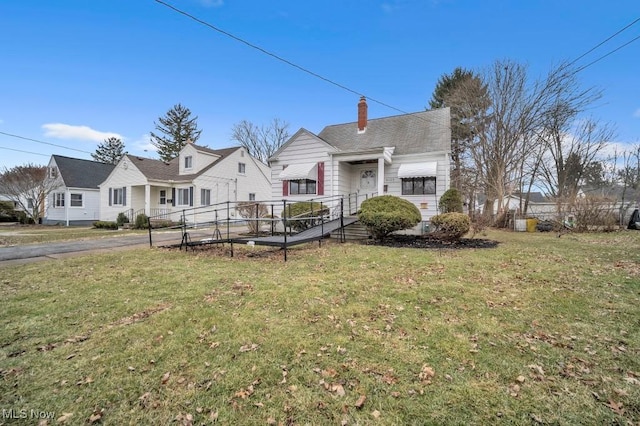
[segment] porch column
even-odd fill
[[[145,214],[147,217],[151,216],[151,195],[150,184],[146,184],[145,187]]]
[[[70,201],[71,201],[69,188],[67,187],[65,191],[64,200],[64,205],[65,217],[66,227],[70,227],[69,213]]]
[[[385,158],[382,157],[378,158],[378,169],[377,176],[378,174],[377,186],[377,190],[378,196],[384,195],[384,188],[385,172],[384,174],[385,168],[384,159]]]

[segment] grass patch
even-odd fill
[[[303,245],[290,250],[287,264],[274,249],[238,247],[235,259],[221,249],[192,253],[150,248],[0,268],[3,308],[0,314],[0,406],[5,409],[50,411],[69,424],[84,424],[92,418],[110,424],[198,424],[217,421],[223,424],[495,424],[626,424],[640,421],[640,233],[564,235],[491,232],[487,237],[500,241],[498,248],[475,250],[422,250],[335,243]]]

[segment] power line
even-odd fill
[[[42,156],[49,157],[49,155],[45,154],[32,152],[28,151],[21,150],[10,148],[0,146],[0,149],[3,149],[18,152]]]
[[[286,64],[314,77],[320,79],[341,89],[359,96],[364,96],[369,100],[380,105],[404,114],[408,114],[413,117],[429,122],[427,118],[417,116],[401,109],[397,108],[382,101],[367,96],[362,93],[357,91],[308,69],[265,49],[211,24],[162,0],[154,0],[158,3],[194,21],[226,36],[247,46]],[[437,125],[442,124],[431,121],[432,124]]]
[[[640,17],[627,25],[592,48],[576,58],[567,65],[568,66],[572,65],[581,59],[601,46],[627,29],[635,24],[640,21]],[[636,39],[632,40],[633,41]],[[620,46],[623,47],[625,46]],[[618,50],[620,49],[615,49]]]
[[[577,69],[574,73],[577,73],[594,64],[614,53],[630,44],[635,41],[637,41],[640,37],[640,36],[638,36],[633,39],[622,45],[611,51],[591,62]]]
[[[20,139],[34,142],[43,144],[57,147],[65,149],[84,153],[88,154],[92,154],[91,152],[73,148],[68,147],[61,145],[51,143],[38,140],[21,136],[4,132],[0,131],[0,134]]]

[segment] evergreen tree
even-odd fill
[[[151,143],[158,149],[158,153],[162,161],[169,161],[178,156],[180,151],[188,141],[195,143],[200,136],[201,132],[197,127],[197,116],[191,119],[191,111],[180,104],[176,104],[173,108],[168,111],[165,116],[158,119],[158,123],[154,122],[155,128],[159,133],[151,132]]]
[[[117,164],[126,153],[124,150],[124,144],[121,139],[114,137],[106,138],[103,143],[99,144],[95,152],[91,155],[95,161],[108,164]]]

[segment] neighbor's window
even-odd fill
[[[292,180],[289,182],[290,188],[289,194],[293,195],[308,194],[316,194],[316,181],[308,179],[303,179],[301,180]]]
[[[238,163],[238,173],[241,174],[245,174],[246,170],[246,164],[244,163]]]
[[[436,192],[436,177],[418,177],[416,178],[402,178],[402,195],[412,195],[435,194]]]
[[[189,169],[192,168],[192,156],[185,156],[184,159],[184,167],[185,169]]]
[[[28,209],[33,209],[34,205],[34,201],[33,198],[28,198],[27,202],[28,206],[27,205]]]
[[[159,193],[159,204],[162,205],[166,205],[167,200],[166,195],[166,190],[160,190]]]
[[[177,204],[183,206],[188,205],[190,204],[189,199],[189,188],[181,188],[177,189]]]
[[[83,194],[79,193],[71,193],[70,196],[70,206],[73,207],[83,207]]]
[[[54,193],[54,207],[56,208],[60,208],[65,206],[65,194],[63,193]]]
[[[207,206],[211,205],[211,190],[209,189],[201,189],[201,205],[203,206]]]
[[[124,188],[114,188],[113,191],[113,205],[123,205],[124,197]]]
[[[57,168],[55,167],[50,167],[49,170],[49,177],[52,178],[56,178],[57,176]]]
[[[255,201],[256,199],[256,194],[254,193],[249,193],[249,201]]]

